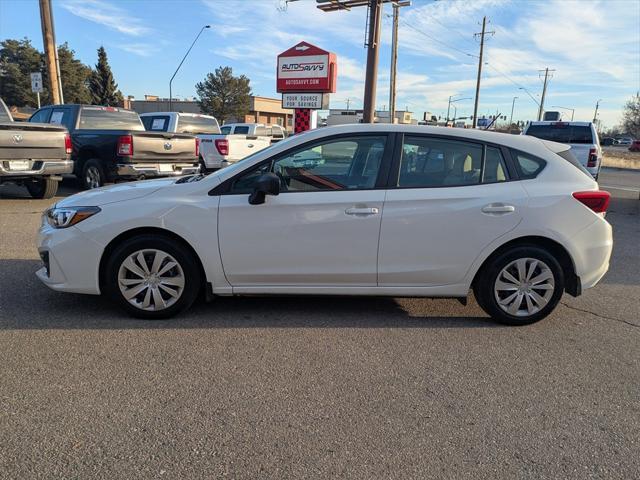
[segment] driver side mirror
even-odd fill
[[[275,174],[270,172],[264,174],[259,177],[252,192],[249,197],[249,203],[252,205],[257,205],[265,203],[265,199],[266,195],[272,195],[277,196],[280,192],[280,178]]]

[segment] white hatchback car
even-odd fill
[[[595,285],[607,271],[612,247],[612,228],[603,218],[610,198],[568,151],[568,146],[531,137],[436,127],[360,124],[319,129],[284,140],[208,177],[194,176],[114,185],[68,197],[44,212],[38,248],[45,265],[36,275],[53,290],[91,294],[105,293],[132,314],[144,318],[166,318],[188,308],[203,290],[208,298],[218,295],[272,294],[365,295],[466,298],[471,289],[484,311],[500,322],[519,325],[535,322],[550,314],[565,291],[574,296]]]

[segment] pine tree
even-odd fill
[[[196,90],[199,97],[199,103],[202,111],[212,115],[222,122],[232,117],[237,119],[241,118],[249,111],[251,90],[250,81],[244,74],[234,78],[231,67],[219,67],[212,73],[207,74],[205,80],[196,84]]]
[[[89,81],[89,89],[91,96],[91,103],[95,105],[112,106],[116,106],[124,100],[122,94],[118,89],[118,87],[114,80],[112,72],[108,62],[107,55],[105,49],[101,46],[98,50],[98,61],[92,74]]]
[[[21,40],[7,39],[0,43],[0,96],[8,106],[37,106],[36,94],[31,91],[30,72],[41,72],[45,75],[44,60],[43,55],[32,46],[29,39],[25,38]],[[42,103],[47,104],[48,93],[45,80],[44,84],[45,90],[41,95]]]
[[[58,54],[60,67],[60,71],[65,103],[77,103],[86,104],[91,102],[91,95],[88,88],[88,85],[92,72],[91,68],[83,63],[75,57],[75,52],[65,43],[58,47]]]

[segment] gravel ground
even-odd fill
[[[117,479],[146,478],[471,478],[604,478],[625,479],[640,478],[640,222],[638,192],[640,173],[603,171],[600,183],[618,185],[607,219],[614,225],[615,245],[610,272],[598,286],[578,298],[566,296],[554,314],[536,325],[519,328],[494,325],[472,300],[467,308],[450,300],[335,298],[221,298],[210,304],[201,304],[177,321],[147,322],[129,319],[99,297],[54,293],[39,283],[33,275],[39,264],[34,244],[40,212],[51,202],[26,200],[17,189],[0,188],[0,479],[94,478]]]

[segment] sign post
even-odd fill
[[[33,92],[37,94],[37,100],[38,108],[42,107],[41,106],[40,97],[40,93],[43,91],[42,76],[41,72],[33,72],[30,74],[31,78],[31,87]]]
[[[336,55],[303,41],[277,56],[277,92],[283,94],[282,101],[283,108],[291,108],[295,109],[294,133],[302,132],[316,127],[317,115],[316,110],[329,108],[329,94],[336,92],[337,63]]]

